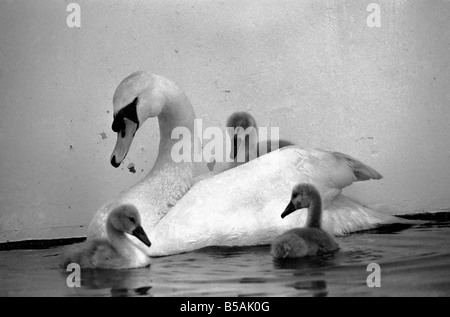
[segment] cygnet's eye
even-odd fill
[[[135,224],[135,219],[132,217],[129,218],[129,219],[131,223]]]

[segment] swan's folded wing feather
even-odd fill
[[[353,172],[354,176],[356,177],[356,181],[363,181],[373,179],[381,179],[382,175],[376,171],[376,170],[354,158],[348,155],[338,152],[330,152],[334,157],[342,163],[347,165]]]
[[[298,146],[293,146],[279,150],[283,151],[286,149],[294,149],[301,158],[296,168],[304,174],[315,180],[323,186],[338,189],[342,189],[350,185],[354,182],[372,179],[379,179],[383,177],[380,174],[372,168],[348,155],[338,152],[333,152],[317,149],[304,149]]]

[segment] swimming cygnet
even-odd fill
[[[121,269],[125,269],[143,267],[150,265],[150,257],[134,242],[127,236],[128,234],[137,238],[149,248],[151,243],[141,225],[141,221],[140,214],[134,206],[130,205],[120,205],[113,210],[108,216],[106,226],[107,238],[89,240],[82,244],[69,247],[63,255],[64,259],[63,263],[64,267],[71,263],[76,263],[82,268]]]
[[[310,184],[298,184],[293,188],[291,200],[281,216],[282,218],[299,209],[308,208],[306,227],[292,229],[277,237],[272,244],[271,251],[272,256],[277,259],[292,258],[296,258],[326,253],[338,250],[339,246],[333,237],[321,228],[322,202],[320,194],[316,188]]]

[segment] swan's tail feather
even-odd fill
[[[373,210],[362,205],[343,195],[340,195],[329,207],[324,210],[323,225],[325,230],[337,236],[343,235],[354,232],[372,229],[385,225],[394,224],[417,224],[417,222],[400,218]]]
[[[357,181],[363,181],[373,179],[381,179],[383,176],[374,169],[358,160],[348,155],[338,152],[331,152],[338,160],[343,161],[352,169]]]

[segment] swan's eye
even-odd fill
[[[116,116],[114,119],[112,126],[112,130],[115,132],[117,132],[125,130],[125,124],[123,118],[123,117]]]
[[[136,107],[138,102],[138,97],[136,97],[132,102],[123,108],[114,116],[114,120],[112,125],[112,129],[115,133],[116,132],[122,131],[122,137],[126,136],[125,135],[125,123],[124,119],[126,118],[134,122],[139,126],[139,121],[137,115],[137,111]]]
[[[134,224],[135,224],[135,219],[133,218],[129,218],[130,222]]]

